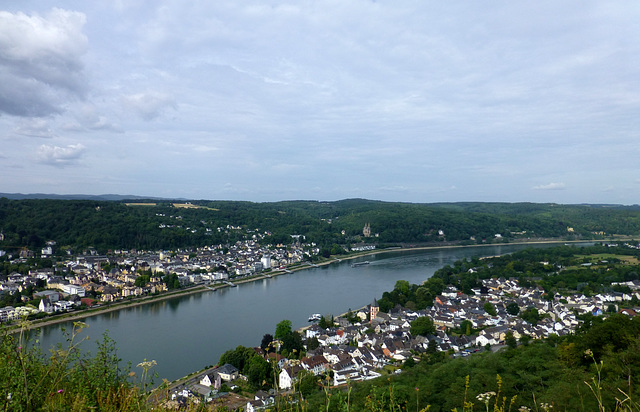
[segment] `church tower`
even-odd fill
[[[370,323],[374,322],[372,321],[377,317],[377,313],[378,315],[380,309],[376,299],[374,297],[374,299],[371,305],[370,306]]]
[[[371,232],[370,223],[366,223],[363,229],[363,233],[364,237],[369,237],[371,236]]]

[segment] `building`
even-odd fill
[[[370,323],[372,323],[375,318],[376,318],[378,314],[380,309],[376,299],[374,297],[374,300],[370,306]]]

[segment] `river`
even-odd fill
[[[239,345],[251,347],[259,345],[264,334],[275,332],[275,325],[283,319],[291,320],[294,328],[305,326],[310,314],[315,313],[338,315],[349,310],[363,307],[393,288],[397,280],[406,280],[412,283],[420,283],[431,277],[436,270],[459,259],[506,254],[528,247],[547,247],[548,245],[494,245],[488,246],[390,252],[377,254],[243,284],[237,286],[185,296],[86,318],[84,322],[89,326],[76,339],[88,336],[89,340],[82,343],[83,350],[92,351],[105,332],[117,343],[117,354],[125,365],[130,361],[133,368],[145,359],[157,361],[155,369],[160,378],[174,380],[207,366],[216,364],[222,353]],[[72,324],[64,323],[40,328],[38,338],[43,348],[49,348],[63,340],[63,329],[70,331]],[[369,264],[353,267],[351,263],[369,260]]]

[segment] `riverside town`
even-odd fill
[[[487,399],[505,399],[493,410],[525,410],[549,411],[543,405],[565,405],[567,410],[592,409],[600,400],[582,387],[599,374],[609,387],[601,402],[614,405],[617,392],[635,396],[636,357],[640,330],[640,245],[634,236],[640,229],[634,208],[497,205],[496,219],[488,219],[483,205],[463,205],[474,210],[462,212],[442,207],[373,204],[369,202],[259,205],[250,213],[232,203],[175,206],[82,202],[8,202],[0,199],[0,260],[0,368],[2,397],[10,411],[31,404],[31,410],[79,408],[100,410],[275,411],[381,411],[394,410],[439,411],[487,409]],[[422,218],[409,224],[399,219],[410,206]],[[56,212],[72,220],[64,231],[54,225]],[[91,343],[79,345],[90,336],[82,329],[91,325]],[[428,220],[432,215],[444,219],[442,225]],[[154,248],[162,244],[175,244],[174,248]],[[248,226],[243,219],[264,224]],[[44,219],[34,223],[27,215]]]
[[[305,376],[331,376],[329,385],[339,387],[348,383],[378,378],[388,367],[393,367],[396,374],[402,372],[402,365],[418,362],[426,354],[442,353],[455,358],[504,347],[510,340],[523,342],[571,334],[582,324],[582,316],[617,312],[633,317],[640,308],[622,307],[623,303],[640,301],[640,279],[610,283],[618,289],[596,293],[548,294],[543,287],[520,283],[518,277],[489,277],[466,292],[451,284],[438,283],[433,291],[432,305],[418,310],[412,301],[406,306],[399,304],[381,311],[377,298],[367,307],[329,319],[319,314],[312,315],[313,324],[297,332],[302,340],[298,349],[304,356],[288,356],[286,352],[256,346],[255,354],[273,363],[278,372],[271,390],[257,390],[254,400],[239,396],[232,391],[241,382],[251,380],[234,365],[226,363],[171,385],[170,402],[186,404],[196,399],[202,402],[225,402],[237,408],[243,403],[246,411],[259,410],[273,404],[277,396],[290,391]],[[45,315],[75,311],[148,295],[160,296],[167,291],[200,287],[214,288],[234,286],[239,282],[287,273],[292,269],[311,266],[310,253],[317,254],[319,250],[314,244],[300,243],[300,236],[292,245],[269,248],[258,245],[262,235],[254,234],[251,240],[240,241],[229,247],[205,247],[194,250],[160,251],[115,250],[101,256],[91,249],[80,255],[59,260],[55,267],[29,269],[28,274],[11,273],[0,285],[3,297],[14,297],[16,305],[0,308],[0,320],[7,324],[22,318],[38,319]],[[33,252],[23,248],[11,264],[23,264],[34,257]],[[606,248],[638,250],[637,243],[605,243]],[[566,269],[558,263],[541,261],[540,265],[556,273]],[[607,259],[581,263],[582,268],[608,264]],[[50,242],[41,252],[41,258],[51,254],[56,242]],[[484,268],[468,266],[465,273],[473,275]],[[408,282],[398,281],[395,288],[409,290]],[[420,319],[428,319],[426,329],[419,331]],[[283,342],[273,340],[279,349]],[[433,287],[433,282],[425,282],[426,287]]]

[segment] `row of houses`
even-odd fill
[[[319,249],[312,244],[298,244],[291,246],[262,247],[256,242],[264,236],[253,234],[256,238],[238,242],[229,246],[223,245],[209,246],[192,250],[185,250],[150,252],[133,250],[129,251],[118,250],[106,255],[99,255],[94,250],[59,263],[56,268],[34,268],[27,274],[12,273],[0,282],[0,293],[14,294],[23,291],[29,287],[40,289],[44,287],[62,292],[64,296],[77,296],[82,299],[90,293],[103,302],[113,302],[121,299],[162,292],[168,290],[162,278],[166,274],[175,273],[181,286],[203,283],[224,282],[234,278],[249,276],[273,267],[282,268],[308,259],[311,255],[319,253]],[[12,308],[3,311],[4,316],[0,316],[0,322],[19,318],[26,311]],[[54,300],[50,299],[43,304],[46,312],[62,310],[61,304],[56,305]],[[151,278],[143,284],[136,281],[143,273],[152,273]],[[23,296],[22,300],[26,302],[32,300],[35,296]],[[23,258],[12,261],[14,263],[27,263]]]

